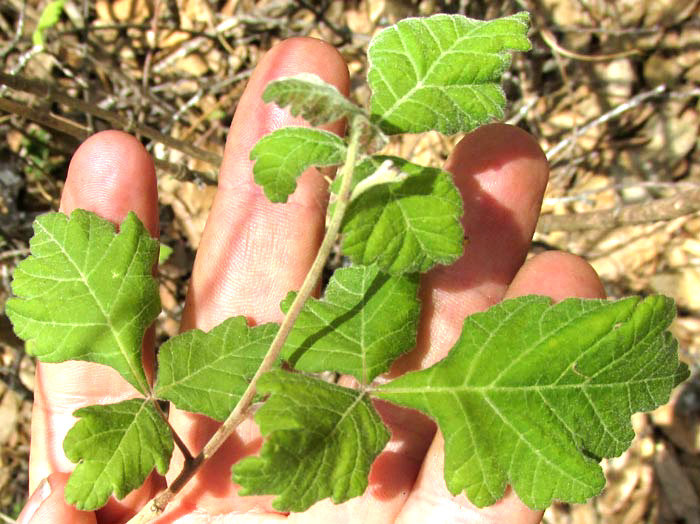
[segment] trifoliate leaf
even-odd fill
[[[162,474],[166,474],[173,448],[173,442],[168,426],[158,414],[150,401],[143,399],[132,399],[115,404],[91,406],[77,410],[73,415],[80,418],[65,437],[63,445],[66,456],[77,465],[65,488],[65,500],[81,510],[94,510],[104,505],[113,493],[120,499],[133,490],[141,486],[154,467]]]
[[[276,324],[266,324],[250,328],[244,316],[230,318],[206,333],[200,330],[187,331],[168,340],[160,349],[158,356],[158,377],[155,392],[158,397],[173,402],[177,408],[206,415],[218,420],[225,420],[240,398],[259,367],[279,328]]]
[[[418,275],[390,276],[382,272],[375,266],[360,266],[336,270],[327,287],[322,300],[310,299],[306,302],[284,346],[283,357],[295,368],[303,371],[318,372],[329,370],[352,375],[366,385],[379,374],[387,370],[397,357],[415,346],[420,303],[416,295],[419,282]],[[281,307],[286,312],[290,306],[295,294],[291,292]]]
[[[657,295],[641,301],[636,297],[614,302],[595,300],[570,299],[552,306],[549,298],[529,296],[503,302],[487,311],[467,317],[459,340],[445,359],[426,370],[409,373],[379,388],[377,397],[420,410],[436,419],[445,438],[445,477],[448,488],[453,495],[466,490],[467,497],[479,507],[495,503],[503,494],[506,484],[511,484],[521,500],[532,508],[544,508],[555,500],[582,502],[598,493],[604,486],[604,477],[597,460],[618,455],[628,448],[634,435],[629,418],[634,412],[652,409],[668,401],[672,388],[688,376],[687,366],[678,362],[677,343],[667,329],[675,314],[672,300]]]
[[[357,264],[369,265],[375,263],[382,269],[393,274],[408,272],[425,272],[437,264],[451,264],[459,258],[463,251],[464,235],[460,220],[463,210],[461,197],[448,172],[438,169],[419,166],[396,157],[376,156],[363,161],[356,169],[353,182],[355,186],[374,173],[385,160],[390,160],[406,177],[403,181],[372,186],[350,202],[341,230],[343,235],[342,251]]]
[[[365,393],[331,384],[312,377],[280,371],[272,371],[262,376],[259,382],[259,391],[272,394],[254,417],[266,439],[259,457],[248,457],[233,467],[233,480],[242,486],[241,495],[276,494],[272,506],[279,511],[304,511],[317,501],[329,497],[336,504],[365,493],[371,464],[387,443],[389,434]]]
[[[485,22],[458,15],[439,14],[428,18],[408,18],[380,32],[371,42],[368,52],[369,65],[368,79],[372,92],[370,103],[371,118],[388,134],[421,132],[434,129],[446,134],[468,131],[495,118],[502,118],[505,99],[500,83],[501,76],[510,63],[510,51],[524,51],[531,48],[526,36],[529,18],[526,12],[512,16]]]
[[[60,213],[49,213],[38,218],[33,225],[35,233],[30,243],[31,256],[19,264],[14,274],[12,290],[16,297],[8,301],[6,310],[18,336],[28,342],[26,350],[43,362],[61,362],[69,360],[84,360],[108,365],[115,369],[136,388],[145,393],[148,388],[141,362],[142,341],[145,331],[160,312],[158,285],[152,274],[158,251],[158,242],[151,237],[134,213],[129,213],[117,235],[112,224],[91,212],[76,210],[69,217]]]
[[[287,127],[275,131],[262,138],[252,149],[250,158],[255,161],[253,169],[255,182],[263,187],[266,195],[272,202],[285,202],[290,194],[295,191],[297,178],[309,167],[323,167],[341,164],[344,160],[346,151],[345,143],[335,134],[320,130],[298,127]]]
[[[289,107],[290,113],[294,116],[301,116],[313,126],[317,126],[346,117],[361,116],[368,117],[363,109],[348,100],[334,85],[327,83],[316,75],[308,73],[302,73],[291,77],[285,77],[272,81],[267,85],[262,97],[266,103],[274,102],[282,108]]]

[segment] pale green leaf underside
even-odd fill
[[[361,383],[368,384],[379,374],[386,371],[396,358],[415,346],[420,306],[417,294],[419,280],[417,275],[391,276],[381,272],[376,266],[360,266],[336,270],[327,287],[322,300],[310,299],[306,302],[284,346],[282,356],[295,368],[303,371],[318,372],[329,370],[352,375]],[[283,304],[283,310],[287,310],[295,296],[291,293]]]
[[[65,489],[66,501],[81,510],[94,510],[104,505],[113,493],[120,499],[133,490],[141,486],[154,467],[162,474],[166,474],[174,444],[169,429],[150,402],[144,399],[133,399],[114,404],[91,406],[77,410],[73,415],[80,418],[66,436],[63,443],[66,456],[77,465],[70,477]]]
[[[35,233],[30,244],[31,256],[19,264],[14,274],[12,290],[16,297],[8,301],[6,310],[17,335],[28,342],[27,350],[43,362],[61,362],[69,360],[81,360],[110,365],[142,393],[148,389],[141,362],[142,340],[146,329],[160,313],[158,285],[152,274],[158,251],[158,242],[151,237],[133,212],[128,214],[117,235],[112,224],[91,212],[76,210],[69,217],[60,213],[49,213],[38,218],[33,225]]]
[[[601,491],[605,480],[596,458],[617,456],[627,448],[634,436],[629,417],[637,411],[650,410],[668,401],[671,389],[688,376],[687,366],[678,363],[677,344],[667,329],[675,313],[673,302],[666,297],[632,298],[614,302],[595,300],[570,299],[552,306],[549,298],[529,296],[503,302],[487,311],[467,317],[460,337],[447,358],[430,368],[403,376],[379,388],[378,397],[423,411],[437,420],[445,439],[445,479],[451,494],[462,492],[477,506],[491,505],[501,498],[507,484],[511,484],[521,500],[531,508],[544,508],[554,500],[582,502]]]
[[[529,17],[526,12],[508,17],[485,22],[458,15],[439,14],[428,18],[405,19],[379,33],[373,40],[368,51],[369,64],[368,81],[371,88],[370,111],[372,120],[387,134],[416,133],[434,129],[446,134],[468,131],[495,118],[502,118],[505,98],[500,85],[501,76],[510,63],[510,51],[524,51],[531,48],[527,35]]]
[[[317,501],[330,497],[334,503],[340,503],[365,493],[371,464],[387,443],[389,434],[365,393],[331,384],[308,376],[279,371],[264,374],[259,383],[260,392],[272,394],[254,418],[266,438],[259,457],[245,458],[233,467],[233,480],[242,486],[241,495],[270,494],[277,495],[272,504],[279,511],[304,511]]]
[[[262,138],[253,148],[250,156],[255,162],[253,169],[255,182],[263,187],[266,195],[272,202],[285,202],[290,194],[295,191],[297,178],[309,167],[323,167],[341,164],[344,160],[346,151],[345,143],[335,134],[320,130],[300,127],[287,127],[275,131]]]
[[[168,340],[161,348],[158,355],[158,377],[155,392],[158,397],[173,402],[177,408],[206,415],[217,420],[225,420],[237,403],[260,365],[278,329],[277,324],[266,324],[249,328],[245,317],[239,316],[228,319],[207,333],[200,330],[190,330]]]
[[[402,181],[374,186],[364,192],[350,203],[342,227],[342,251],[357,264],[368,265],[375,263],[383,270],[393,274],[409,272],[424,272],[438,264],[448,265],[456,261],[463,252],[464,235],[460,220],[463,210],[462,199],[452,180],[452,176],[443,170],[419,166],[396,157],[376,156],[368,159],[357,166],[353,183],[357,183],[374,173],[383,161],[390,159],[397,168],[408,176]]]
[[[294,76],[281,78],[270,82],[267,86],[262,97],[266,103],[274,102],[282,108],[288,107],[290,112],[294,116],[301,116],[313,126],[317,126],[346,117],[363,116],[368,119],[364,110],[347,99],[334,85],[327,83],[316,75],[308,73],[302,73]]]

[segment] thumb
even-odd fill
[[[93,512],[80,511],[69,505],[64,498],[64,488],[69,475],[65,473],[53,473],[44,479],[38,486],[31,496],[18,518],[17,524],[96,524],[96,518]]]

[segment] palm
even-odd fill
[[[289,205],[270,204],[251,180],[249,150],[262,134],[293,122],[285,112],[262,103],[261,94],[266,82],[276,77],[311,71],[347,92],[347,69],[335,49],[312,39],[294,39],[274,48],[259,65],[241,100],[233,122],[222,165],[218,192],[201,242],[184,313],[182,329],[200,328],[206,331],[230,316],[243,314],[256,322],[280,320],[279,303],[288,291],[299,288],[321,238],[326,194],[323,179],[317,171],[304,174]],[[422,281],[423,314],[417,350],[396,362],[392,374],[423,367],[442,358],[458,335],[464,317],[507,296],[538,292],[558,299],[568,295],[599,296],[603,292],[595,274],[580,260],[560,253],[541,256],[521,268],[536,220],[547,174],[546,163],[536,143],[523,132],[504,126],[488,126],[464,138],[447,163],[465,199],[465,228],[471,241],[466,254],[456,265],[431,271]],[[525,509],[512,492],[496,505],[478,512],[462,497],[448,495],[442,479],[442,441],[432,422],[411,411],[384,405],[379,410],[392,432],[392,442],[374,463],[367,493],[338,507],[324,500],[302,514],[283,515],[270,512],[270,497],[239,497],[230,479],[230,465],[259,448],[260,438],[253,422],[245,423],[189,483],[159,522],[214,522],[208,515],[230,514],[225,522],[361,523],[426,522],[539,522],[541,514]],[[157,234],[157,192],[152,163],[138,142],[120,133],[105,133],[91,139],[79,149],[72,161],[61,205],[64,213],[78,207],[89,209],[116,222],[133,209],[153,234]],[[62,453],[61,440],[72,423],[71,412],[82,405],[128,397],[133,391],[113,371],[90,364],[72,362],[38,367],[30,472],[32,489],[48,474],[72,469]],[[166,484],[156,477],[122,502],[112,501],[96,515],[79,514],[51,495],[52,522],[122,522]],[[191,451],[198,452],[217,427],[211,419],[173,410],[170,421]],[[180,471],[181,457],[174,457],[171,471]],[[336,122],[329,129],[339,133],[343,126]]]

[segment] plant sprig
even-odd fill
[[[447,15],[405,20],[379,33],[369,46],[370,109],[359,108],[317,77],[308,74],[272,81],[262,96],[317,126],[344,117],[350,126],[348,140],[311,128],[282,128],[262,138],[251,152],[254,178],[271,201],[283,203],[295,189],[298,176],[307,168],[342,165],[331,188],[330,221],[318,252],[301,287],[282,302],[283,323],[249,327],[244,317],[230,318],[207,333],[195,330],[173,337],[159,350],[157,382],[151,387],[140,363],[143,334],[160,311],[157,284],[151,273],[159,247],[132,212],[119,229],[93,214],[78,209],[69,217],[56,213],[37,218],[30,256],[16,269],[7,313],[29,352],[44,362],[84,360],[111,366],[144,395],[141,399],[84,408],[74,414],[80,418],[63,443],[68,458],[78,464],[66,488],[66,499],[80,509],[97,509],[113,494],[121,497],[143,483],[154,467],[164,474],[176,441],[187,459],[175,480],[131,521],[152,521],[248,415],[254,399],[265,401],[254,417],[266,439],[259,457],[247,457],[234,465],[232,476],[244,495],[272,494],[274,509],[301,512],[325,497],[338,504],[365,492],[370,467],[390,437],[371,401],[376,398],[417,409],[436,420],[445,438],[445,480],[452,494],[464,492],[477,507],[495,503],[509,483],[528,506],[541,509],[555,500],[579,502],[600,492],[604,482],[598,459],[619,454],[632,442],[631,413],[666,403],[673,388],[688,377],[688,367],[678,361],[677,343],[667,330],[676,310],[666,297],[631,298],[615,302],[572,299],[553,305],[549,299],[532,296],[509,300],[466,319],[459,339],[444,361],[377,386],[373,380],[415,345],[420,311],[418,274],[455,261],[463,254],[462,200],[449,172],[374,153],[391,134],[436,130],[446,133],[465,132],[502,115],[505,99],[499,83],[513,51],[529,50],[527,13],[487,22]],[[198,455],[192,457],[168,425],[156,399],[224,422]],[[310,298],[337,237],[353,266],[335,271],[321,299]],[[326,371],[349,374],[360,384],[355,390],[330,384],[313,374]]]

